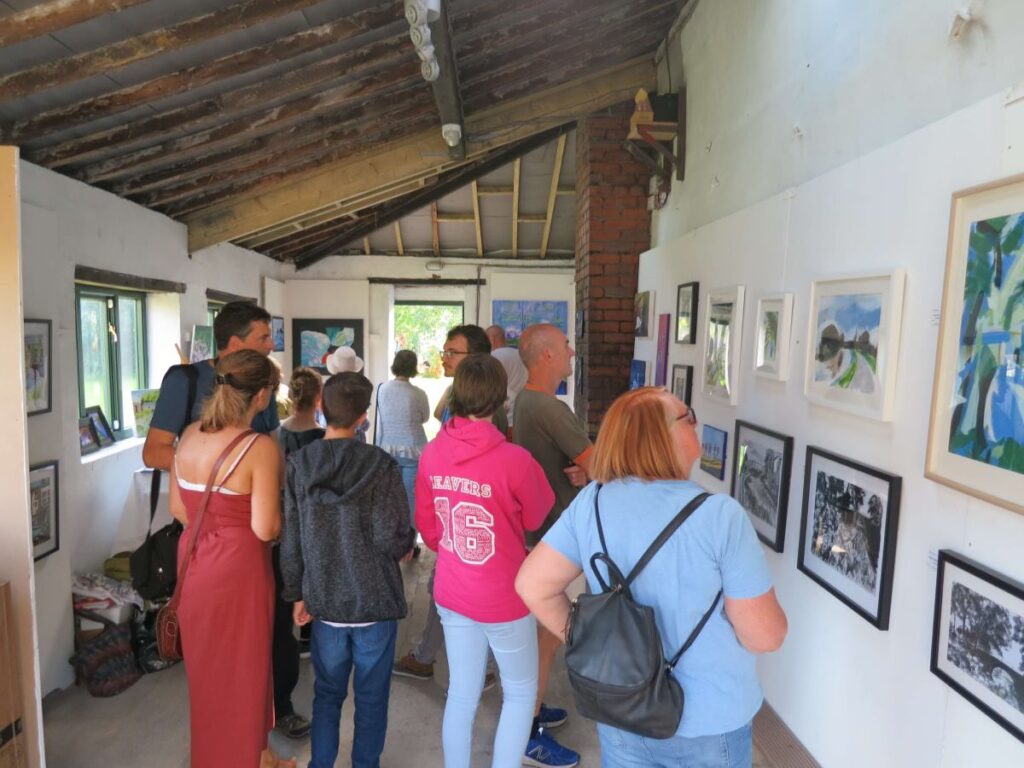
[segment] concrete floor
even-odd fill
[[[43,707],[47,766],[51,768],[187,768],[189,735],[187,688],[183,666],[145,676],[130,689],[111,699],[91,698],[82,687],[73,687],[47,697]],[[381,762],[387,768],[443,766],[440,737],[448,670],[443,653],[435,667],[435,680],[427,681],[393,677],[387,744]],[[427,602],[426,585],[433,556],[428,552],[405,567],[407,596],[412,607],[411,616],[400,624],[397,652],[405,654],[422,625]],[[489,766],[493,739],[501,703],[500,686],[484,693],[477,716],[473,766]],[[553,732],[560,741],[581,753],[581,766],[600,766],[600,752],[594,724],[572,714],[567,724]],[[298,711],[308,716],[312,710],[312,667],[303,659],[293,700]],[[307,764],[310,754],[309,740],[291,741],[276,732],[271,735],[271,745],[281,757],[297,757],[299,766]],[[546,701],[572,710],[572,694],[559,656]],[[351,696],[343,709],[341,749],[338,764],[347,766],[352,734]],[[771,764],[755,749],[754,768],[771,768]]]

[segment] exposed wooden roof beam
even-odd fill
[[[447,166],[445,147],[438,131],[428,130],[389,145],[375,147],[373,151],[321,166],[317,171],[284,180],[276,186],[251,195],[241,196],[188,216],[190,250],[194,251],[213,244],[238,238],[309,210],[318,209],[389,182],[432,174]],[[632,98],[638,87],[655,87],[655,72],[650,57],[645,56],[604,70],[591,71],[586,77],[466,116],[468,135],[480,138],[469,146],[472,154],[477,155],[565,121]]]
[[[562,135],[559,139],[557,147],[548,198],[546,215],[539,254],[541,259],[546,258],[552,224],[562,164],[566,142],[566,136]]]
[[[479,184],[478,189],[479,196],[497,196],[512,195],[514,192],[514,185]],[[574,186],[568,185],[560,185],[557,190],[557,195],[573,195],[576,191]]]
[[[48,131],[67,128],[114,115],[134,107],[207,85],[298,56],[326,45],[333,45],[358,36],[394,18],[392,33],[388,37],[388,44],[397,45],[407,33],[407,26],[400,18],[400,6],[389,2],[381,6],[365,10],[347,17],[258,46],[108,93],[44,112],[19,122],[0,132],[0,138],[10,142],[41,135]]]
[[[520,191],[521,169],[521,159],[517,158],[514,162],[513,167],[512,206],[512,258],[518,257],[518,234]]]
[[[477,253],[478,257],[483,255],[483,243],[478,188],[477,182],[475,179],[471,185],[471,194],[475,227]]]
[[[146,1],[147,0],[49,0],[19,11],[6,14],[0,18],[0,47],[11,46],[20,42],[52,33],[73,25],[101,16],[114,13]]]
[[[445,213],[437,213],[437,221],[440,223],[469,223],[477,221],[474,213],[445,212]]]
[[[107,46],[38,65],[0,78],[0,101],[17,98],[121,68],[129,64],[257,24],[315,4],[321,0],[247,0],[179,23],[165,28],[151,31]]]
[[[430,206],[432,223],[432,248],[435,256],[440,256],[440,245],[439,228],[437,204],[435,200]]]
[[[520,223],[543,223],[547,222],[547,214],[537,214],[519,213],[517,220]]]
[[[364,254],[368,256],[371,255],[371,248],[369,238],[368,236],[362,238]]]
[[[393,224],[396,241],[397,251],[399,256],[404,256],[404,248],[401,231],[400,223],[397,219]]]

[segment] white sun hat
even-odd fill
[[[326,358],[325,365],[329,373],[334,374],[345,372],[358,372],[362,370],[364,364],[362,359],[358,357],[353,349],[347,346],[340,346]]]

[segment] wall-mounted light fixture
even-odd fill
[[[426,262],[425,269],[429,272],[438,272],[442,271],[444,267],[444,263],[439,260],[433,260]]]

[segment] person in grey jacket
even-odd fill
[[[338,751],[341,708],[347,693],[350,674],[355,666],[355,731],[351,755],[353,768],[378,768],[385,741],[391,672],[398,620],[408,614],[399,562],[410,554],[415,535],[409,521],[408,503],[397,461],[381,449],[358,441],[355,431],[365,421],[373,386],[361,373],[347,372],[334,375],[323,385],[322,409],[327,422],[326,437],[292,453],[288,460],[284,527],[280,547],[284,600],[294,603],[295,623],[302,625],[313,621],[311,655],[315,674],[310,768],[333,767]]]

